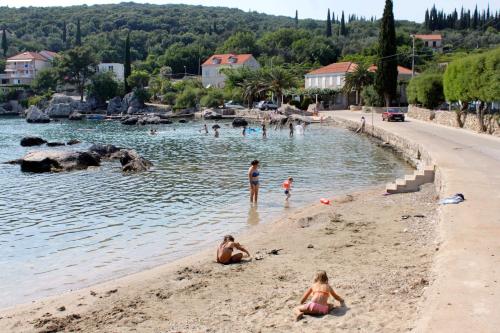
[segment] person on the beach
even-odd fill
[[[260,174],[258,168],[259,164],[259,160],[255,160],[251,162],[251,165],[248,171],[248,177],[250,185],[250,202],[255,203],[257,203],[259,187],[259,176]]]
[[[289,127],[290,133],[289,131],[289,136],[292,137],[294,136],[294,127],[292,122],[290,122]]]
[[[241,261],[243,257],[244,252],[249,258],[250,256],[249,252],[242,246],[234,241],[234,237],[230,235],[225,235],[223,241],[219,246],[217,250],[217,262],[222,264],[226,264],[237,263]],[[242,251],[243,253],[232,254],[234,249]]]
[[[324,315],[334,308],[333,304],[327,303],[330,295],[335,299],[340,302],[341,306],[345,306],[344,299],[337,295],[333,289],[329,284],[327,274],[325,271],[318,271],[316,274],[313,285],[305,292],[300,302],[302,305],[294,309],[296,320],[300,320],[304,314],[317,315]],[[311,301],[305,304],[304,304],[310,295],[312,297]]]
[[[267,124],[263,123],[262,128],[262,134],[263,138],[267,138],[267,132],[266,125]]]
[[[218,128],[217,126],[215,129],[214,127],[214,137],[217,138],[219,137],[219,133]]]
[[[291,196],[291,188],[293,183],[293,179],[294,178],[290,177],[288,179],[283,182],[282,187],[283,187],[285,196],[286,196],[285,201],[288,201]]]
[[[363,116],[362,115],[360,125],[358,129],[357,128],[356,133],[364,133],[365,127],[365,117]]]
[[[245,136],[246,134],[247,127],[245,126],[244,126],[242,131],[242,135]]]

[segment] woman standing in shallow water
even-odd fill
[[[250,202],[255,203],[257,203],[259,187],[259,169],[258,171],[259,161],[255,160],[251,162],[251,165],[248,171],[248,177],[250,185]]]

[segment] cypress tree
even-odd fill
[[[6,28],[4,26],[2,34],[1,46],[3,51],[3,56],[6,57],[7,55],[8,48],[8,44],[6,32]]]
[[[345,24],[344,11],[342,11],[340,26],[340,34],[344,36],[347,35],[347,30]]]
[[[327,37],[331,37],[332,35],[332,26],[330,14],[330,10],[328,9],[327,17],[326,28],[326,35]]]
[[[396,97],[397,85],[397,79],[398,73],[397,68],[396,45],[396,37],[393,10],[393,5],[392,0],[386,0],[383,16],[381,20],[381,24],[379,36],[379,42],[378,59],[375,83],[376,88],[379,94],[384,97],[386,107],[389,107],[392,99]]]
[[[424,27],[427,29],[429,29],[429,12],[427,8],[425,12]]]
[[[472,27],[474,29],[476,29],[478,26],[479,21],[477,5],[476,6],[473,14]]]
[[[295,28],[298,28],[299,23],[298,14],[298,10],[296,10],[295,17]]]
[[[131,72],[131,67],[130,46],[130,32],[128,32],[127,35],[125,45],[125,57],[124,72],[124,76],[125,92],[128,93],[131,91],[129,84],[127,82],[127,78],[130,76]]]
[[[62,34],[62,41],[64,45],[65,46],[66,46],[67,38],[67,28],[66,23],[67,22],[63,21]]]
[[[77,28],[76,33],[75,42],[77,46],[81,46],[81,34],[80,23],[80,19],[78,19],[77,22]]]

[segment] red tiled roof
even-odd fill
[[[434,34],[436,35],[428,34],[418,34],[414,36],[416,37],[415,38],[427,41],[433,41],[442,40],[442,38],[441,34]]]
[[[46,50],[44,50],[40,52],[41,55],[45,57],[54,58],[54,57],[58,55],[56,54],[58,53],[50,51]]]
[[[24,52],[16,55],[7,59],[8,60],[38,60],[47,61],[47,58],[36,52]]]
[[[202,65],[203,66],[229,65],[232,64],[243,64],[245,63],[253,57],[252,54],[216,54],[214,55],[213,55],[205,61]],[[237,60],[233,62],[228,61],[230,58],[234,58]],[[214,61],[218,61],[215,64]]]
[[[410,75],[412,74],[412,70],[402,66],[397,65],[398,73],[399,74],[406,75]],[[376,65],[372,65],[367,69],[371,72],[375,72],[377,70],[377,66]]]
[[[337,63],[334,63],[320,68],[307,73],[307,75],[328,74],[330,74],[352,72],[356,69],[357,66],[358,65],[352,62],[341,62]]]

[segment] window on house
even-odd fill
[[[113,71],[113,67],[111,64],[109,67],[108,65],[108,70],[111,71]]]
[[[337,86],[341,85],[341,76],[337,76],[336,79],[336,84]]]
[[[433,41],[433,47],[436,47],[437,46],[437,42],[435,41]]]
[[[27,68],[28,68],[28,64],[25,64],[24,67]]]

